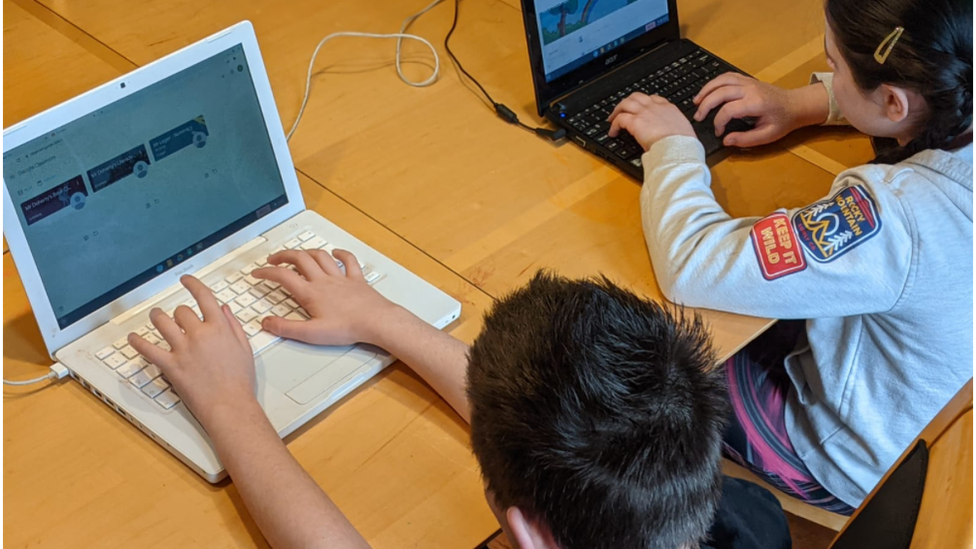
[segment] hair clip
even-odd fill
[[[874,54],[874,59],[880,64],[884,64],[891,53],[895,45],[901,36],[905,28],[898,26],[880,43]],[[882,48],[885,51],[882,53]]]

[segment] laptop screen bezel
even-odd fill
[[[658,46],[665,41],[680,39],[680,30],[676,0],[668,0],[668,22],[645,33],[630,41],[595,58],[591,61],[550,82],[546,82],[541,44],[536,17],[535,0],[522,0],[522,11],[538,114],[543,116],[551,103],[571,91]]]
[[[242,45],[249,66],[249,70],[284,186],[287,203],[181,264],[180,268],[167,271],[63,328],[59,326],[56,315],[43,284],[5,180],[3,187],[4,233],[49,354],[53,357],[57,350],[179,282],[180,276],[197,271],[235,249],[247,243],[305,209],[304,202],[253,27],[248,20],[231,27],[8,128],[3,132],[3,149],[4,153],[126,97],[235,46]]]

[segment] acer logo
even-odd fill
[[[616,53],[615,55],[608,57],[605,62],[605,65],[609,65],[613,63],[617,58],[618,56]]]

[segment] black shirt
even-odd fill
[[[780,504],[772,494],[763,488],[750,482],[725,476],[723,484],[723,494],[707,539],[700,549],[790,549],[792,545],[788,524]]]

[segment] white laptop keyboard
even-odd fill
[[[292,299],[289,292],[276,282],[257,279],[251,275],[254,270],[268,265],[266,255],[248,264],[238,271],[209,284],[219,303],[228,305],[241,323],[255,355],[281,338],[263,330],[262,322],[265,317],[277,316],[292,320],[307,320],[308,313]],[[125,337],[98,351],[96,357],[161,407],[167,410],[176,406],[181,400],[156,366],[150,363],[129,345]],[[331,254],[335,247],[309,230],[276,249],[272,253],[287,249],[323,249]],[[168,351],[170,347],[150,322],[134,331],[150,342]],[[360,262],[366,281],[372,285],[383,276]],[[183,302],[202,318],[200,309],[192,298]],[[165,311],[171,318],[173,310]],[[336,260],[343,269],[342,261]]]

